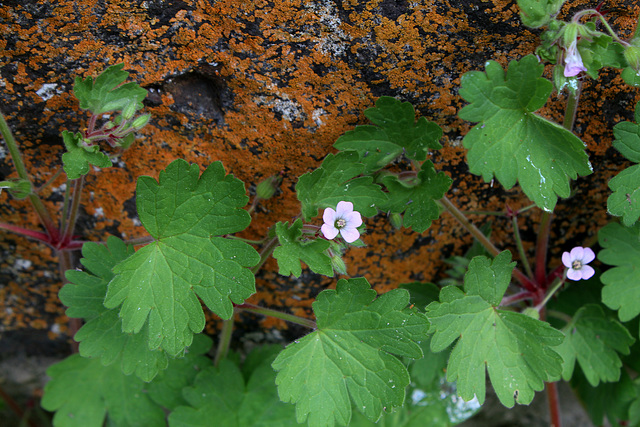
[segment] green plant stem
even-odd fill
[[[3,115],[0,112],[0,132],[6,143],[11,157],[19,177],[24,180],[30,183],[31,187],[34,188],[30,177],[27,171],[17,144],[13,136]],[[56,229],[55,224],[39,197],[35,193],[31,192],[28,197],[42,224],[49,235],[54,235]]]
[[[265,245],[260,254],[260,260],[258,264],[252,268],[251,267],[251,272],[255,275],[260,269],[271,255],[275,249],[279,245],[279,241],[277,237],[274,237]]]
[[[450,214],[471,234],[483,245],[488,252],[494,256],[497,256],[500,252],[498,248],[484,235],[484,233],[469,221],[464,214],[445,196],[438,201],[441,206],[447,209]]]
[[[290,314],[267,308],[262,307],[247,303],[235,306],[236,310],[242,310],[266,316],[274,317],[312,329],[316,329],[317,327],[316,322],[311,320]]]
[[[576,88],[574,93],[569,92],[566,105],[563,123],[563,127],[568,130],[571,131],[573,128],[577,114],[578,105],[581,93],[582,83],[580,80],[576,80]]]
[[[60,218],[60,229],[61,231],[66,229],[70,202],[71,196],[71,182],[67,179],[65,187],[65,192],[63,202],[62,214]]]
[[[219,343],[217,348],[214,360],[214,365],[217,366],[221,360],[227,357],[228,352],[232,336],[233,328],[234,324],[233,315],[231,319],[224,320],[222,328],[220,335]]]
[[[537,304],[535,308],[539,311],[541,311],[545,306],[548,301],[564,283],[564,279],[556,279],[556,283],[552,289],[546,294],[544,299],[538,304]]]
[[[602,13],[595,9],[588,9],[576,13],[572,19],[572,22],[578,22],[582,17],[586,16],[590,16],[594,15],[597,16],[607,31],[615,41],[625,46],[629,46],[629,43],[619,38],[619,37],[613,30],[606,20]]]
[[[21,154],[12,133],[9,128],[7,123],[4,117],[4,115],[0,114],[0,131],[8,147],[10,155],[14,163],[17,172],[19,177],[24,180],[31,182],[30,177],[22,160]]]
[[[266,239],[256,240],[242,238],[231,234],[223,236],[226,238],[232,239],[233,240],[237,240],[250,244],[260,245],[265,243]]]
[[[554,318],[562,320],[569,324],[573,321],[573,318],[569,315],[565,313],[555,310],[547,310],[547,315]]]
[[[128,244],[136,246],[139,245],[145,245],[153,242],[155,239],[154,237],[149,235],[150,236],[145,236],[137,238],[126,240],[125,243]],[[106,242],[101,242],[102,244],[106,244]]]
[[[81,200],[81,195],[83,187],[84,181],[84,176],[83,176],[73,181],[73,190],[72,201],[66,226],[63,233],[63,239],[68,238],[70,239],[74,232]]]
[[[442,207],[446,208],[453,217],[475,238],[483,245],[488,252],[494,256],[497,256],[500,252],[498,248],[483,234],[481,230],[471,223],[459,209],[445,196],[437,202]],[[527,290],[534,291],[536,290],[536,285],[525,275],[517,268],[512,272],[515,277]]]
[[[523,264],[526,273],[528,277],[533,278],[533,273],[529,262],[525,252],[520,233],[517,218],[515,215],[512,218],[512,224],[514,232],[514,236],[516,245],[521,261]]]
[[[34,188],[34,192],[38,193],[53,183],[63,172],[63,168],[61,166],[56,172],[50,179],[40,186],[35,189]]]

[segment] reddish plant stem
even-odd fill
[[[559,403],[558,397],[557,384],[556,382],[551,382],[547,383],[546,382],[548,401],[549,401],[550,417],[550,427],[561,427],[561,423]]]
[[[0,385],[0,396],[7,404],[16,415],[19,419],[24,420],[25,415],[23,410],[20,407],[4,390]],[[33,420],[27,419],[26,421],[30,427],[38,427]]]
[[[28,229],[10,224],[0,222],[0,229],[4,229],[23,236],[35,239],[44,243],[49,243],[50,237],[48,234],[38,231]]]
[[[540,222],[536,245],[536,255],[535,276],[536,282],[542,287],[542,291],[546,289],[548,285],[546,272],[547,268],[547,261],[548,243],[549,239],[552,215],[547,212],[543,212],[541,222]]]
[[[507,306],[523,300],[529,299],[533,299],[535,295],[535,294],[527,290],[525,290],[509,296],[503,298],[500,304],[500,306]]]
[[[459,223],[483,245],[488,252],[494,256],[498,255],[500,251],[476,226],[472,224],[456,206],[445,196],[439,201]],[[515,268],[512,274],[525,289],[531,292],[537,292],[538,286],[521,271],[519,269]]]

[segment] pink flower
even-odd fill
[[[567,277],[572,280],[577,281],[582,279],[587,280],[593,276],[595,272],[593,268],[587,264],[595,259],[595,254],[590,248],[576,247],[569,252],[564,252],[562,256],[562,263],[568,268]]]
[[[583,64],[582,59],[579,52],[577,48],[577,40],[574,40],[566,50],[565,60],[564,77],[572,77],[577,75],[583,71],[587,71]]]
[[[328,239],[333,240],[339,233],[347,243],[351,243],[355,241],[359,238],[360,234],[357,229],[363,222],[360,213],[353,210],[353,204],[350,202],[342,201],[337,204],[336,210],[329,208],[325,209],[323,216],[324,224],[321,228],[323,235]]]

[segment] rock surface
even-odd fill
[[[339,135],[366,121],[362,112],[384,94],[413,103],[419,113],[444,128],[443,149],[432,155],[437,168],[445,171],[455,180],[449,196],[466,210],[503,211],[505,202],[515,210],[530,203],[518,190],[508,190],[468,174],[461,139],[472,126],[456,117],[464,102],[457,94],[462,73],[484,69],[484,62],[495,59],[503,65],[534,52],[539,42],[538,33],[521,26],[515,1],[493,0],[238,1],[234,0],[44,1],[22,2],[7,0],[0,7],[0,103],[38,186],[52,178],[58,169],[63,148],[60,131],[82,129],[87,118],[71,94],[74,77],[96,75],[109,65],[123,62],[131,78],[150,91],[144,106],[153,118],[138,140],[111,169],[89,175],[78,232],[84,240],[105,240],[110,233],[127,239],[144,235],[134,209],[135,179],[141,175],[157,176],[173,159],[182,158],[205,167],[216,159],[246,183],[250,196],[263,178],[282,172],[284,179],[278,196],[260,205],[243,237],[261,239],[275,221],[288,221],[300,211],[294,188],[298,176],[318,166]],[[606,221],[607,180],[626,165],[611,147],[612,127],[621,120],[631,120],[638,92],[624,87],[616,72],[604,70],[598,82],[586,79],[575,131],[587,145],[595,171],[594,176],[575,182],[577,197],[559,202],[553,227],[552,253],[556,256],[573,242],[588,242]],[[57,295],[61,282],[55,257],[48,248],[3,231],[0,235],[0,333],[32,335],[35,329],[54,342],[66,342],[67,320]],[[403,282],[439,280],[446,269],[443,258],[461,254],[472,241],[448,214],[444,214],[421,236],[409,230],[394,231],[382,217],[368,221],[367,248],[349,250],[347,261],[349,274],[365,276],[382,293]],[[314,296],[336,280],[305,274],[298,279],[278,276],[276,262],[270,260],[257,279],[258,292],[251,301],[276,308],[287,307],[295,314],[308,316]],[[0,220],[25,227],[38,228],[37,219],[26,202],[16,200],[0,195]],[[612,12],[611,23],[625,38],[631,35],[640,7],[631,0],[606,2]],[[514,249],[507,219],[472,215],[479,225],[491,219],[498,247]],[[246,317],[240,330],[279,328],[287,340],[299,333],[279,321]],[[65,181],[59,177],[42,194],[52,213],[60,211]],[[531,211],[520,218],[526,248],[531,255],[539,213]],[[542,114],[560,122],[565,99],[555,94]],[[0,146],[0,176],[15,176],[7,151]],[[562,16],[593,4],[578,0],[566,4]],[[217,324],[210,321],[207,331],[214,332]],[[576,203],[586,198],[594,204]]]

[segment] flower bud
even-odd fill
[[[131,126],[137,131],[141,129],[148,124],[149,121],[151,116],[150,114],[147,114],[139,116],[132,122]]]
[[[576,42],[581,25],[576,23],[570,23],[565,26],[563,34],[563,47],[568,48],[571,44]]]
[[[346,269],[346,265],[341,256],[336,254],[336,255],[331,256],[331,264],[333,268],[334,271],[339,274],[346,275],[347,273]]]
[[[624,56],[631,68],[632,68],[636,71],[640,71],[640,47],[631,45],[625,48],[624,52]]]
[[[389,220],[392,226],[396,229],[401,229],[403,225],[403,218],[401,214],[397,213],[391,213],[389,216]]]
[[[282,177],[279,175],[275,175],[265,179],[257,185],[256,190],[256,194],[260,199],[267,200],[274,196],[282,181]]]
[[[529,317],[539,320],[540,318],[540,314],[538,310],[532,307],[527,307],[522,313]]]
[[[121,114],[124,120],[128,120],[130,119],[134,116],[137,109],[137,106],[135,102],[130,102],[130,103],[126,105],[123,109]]]
[[[26,180],[22,179],[10,179],[9,181],[0,181],[0,193],[2,190],[2,188],[7,188],[9,192],[15,199],[20,200],[24,199],[30,195],[32,191],[32,188],[30,182]]]

